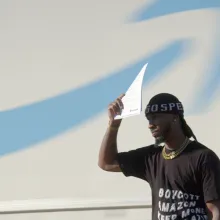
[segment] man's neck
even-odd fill
[[[168,138],[166,142],[165,143],[165,147],[170,150],[177,150],[182,145],[186,138],[186,136],[182,133],[178,134],[180,135],[176,135],[173,137]]]

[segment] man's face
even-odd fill
[[[172,123],[173,119],[173,116],[170,114],[157,113],[153,113],[148,115],[147,114],[147,118],[149,122],[149,128],[152,134],[155,139],[155,144],[158,145],[164,142],[166,139],[171,130]]]

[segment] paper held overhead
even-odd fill
[[[126,92],[124,97],[122,98],[122,102],[124,106],[124,107],[120,115],[116,115],[115,119],[120,119],[128,117],[137,115],[141,113],[142,109],[142,85],[144,76],[148,63],[146,63],[138,74],[135,79],[130,86]]]

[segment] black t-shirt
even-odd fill
[[[152,219],[167,220],[185,219],[196,220],[196,219],[200,220],[207,219],[206,202],[213,200],[220,199],[220,161],[216,154],[210,149],[200,143],[195,141],[192,141],[179,156],[171,160],[165,160],[162,155],[162,147],[156,147],[153,145],[126,152],[118,153],[118,161],[122,171],[126,177],[133,176],[144,180],[148,182],[152,190]]]

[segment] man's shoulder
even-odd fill
[[[199,150],[204,151],[210,148],[207,147],[207,146],[198,141],[191,141],[190,146],[191,149],[194,150]]]
[[[192,143],[191,141],[191,147],[189,149],[202,159],[205,160],[219,159],[216,153],[210,148],[202,143],[197,141],[193,141]]]
[[[162,151],[162,147],[160,146],[156,146],[153,144],[149,145],[148,145],[141,147],[135,149],[130,151],[130,152],[134,152],[139,153],[144,155],[148,154],[147,155],[151,154],[160,153]]]

